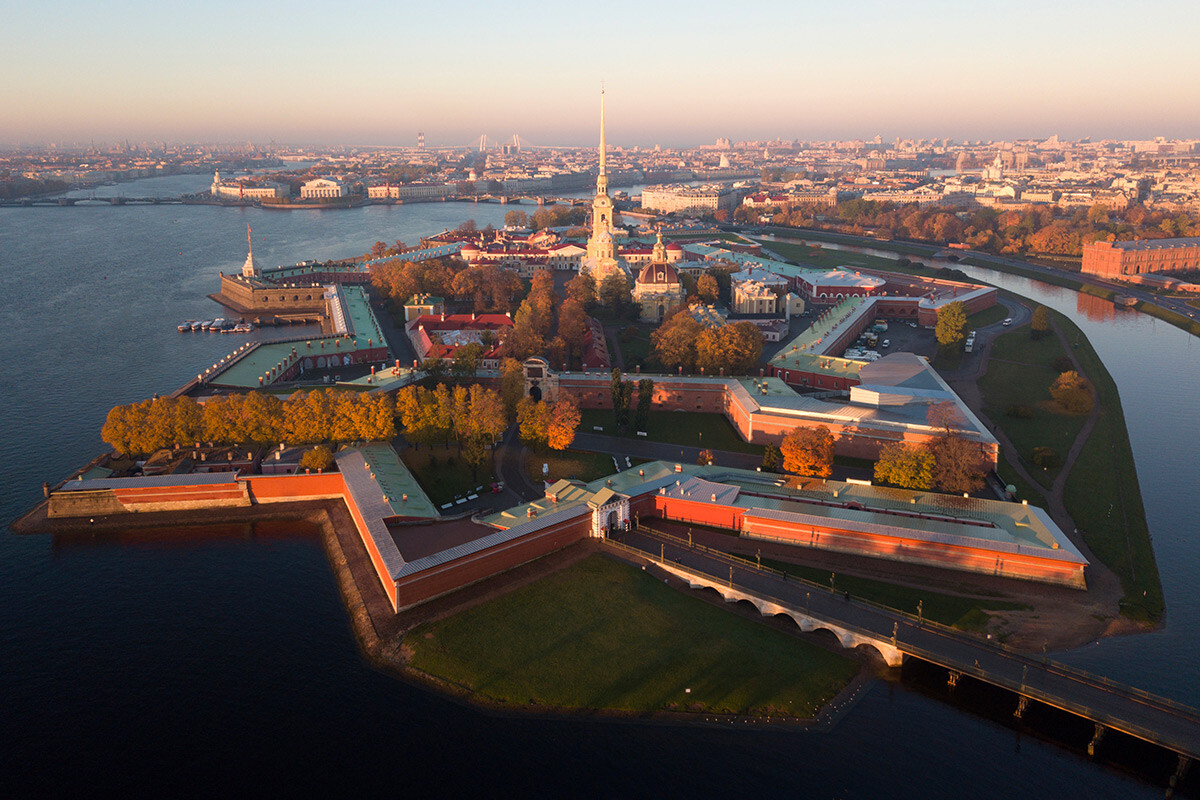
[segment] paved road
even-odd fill
[[[906,653],[1099,722],[1193,758],[1200,756],[1200,712],[1052,662],[1020,654],[991,641],[926,623],[831,592],[828,588],[776,575],[718,553],[704,552],[646,530],[622,533],[617,540],[656,560],[661,556],[682,567],[732,585],[747,592],[808,613],[838,625],[892,643]]]

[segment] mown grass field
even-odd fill
[[[994,341],[987,372],[979,381],[984,403],[984,413],[1001,427],[1018,450],[1030,474],[1047,488],[1052,484],[1061,467],[1041,468],[1032,463],[1032,454],[1035,447],[1051,447],[1062,462],[1087,419],[1087,414],[1067,414],[1051,400],[1049,388],[1060,373],[1053,366],[1056,359],[1067,355],[1056,335],[1048,335],[1039,340],[1033,340],[1026,326],[1000,336]],[[1025,419],[1008,416],[1007,411],[1011,405],[1025,406],[1033,410],[1034,417]]]
[[[723,414],[679,411],[651,411],[648,416],[646,428],[647,440],[675,445],[706,448],[762,455],[762,446],[744,442]],[[617,435],[613,411],[603,409],[583,409],[579,431],[586,433],[600,433],[606,435]],[[636,431],[629,431],[622,435],[632,438],[636,436]],[[598,426],[604,429],[598,432],[593,429]]]
[[[398,450],[400,457],[414,475],[431,500],[438,506],[468,493],[481,485],[485,486],[496,480],[493,469],[494,463],[491,459],[478,469],[473,478],[471,467],[463,460],[454,444],[448,447],[437,445],[417,448],[408,447]]]
[[[678,592],[639,569],[595,554],[565,570],[499,598],[446,619],[414,629],[405,638],[415,668],[467,690],[476,699],[501,706],[607,710],[643,714],[665,710],[744,714],[782,714],[809,718],[848,683],[859,670],[854,661]]]
[[[619,471],[614,465],[613,459],[611,455],[576,450],[558,451],[532,451],[527,454],[525,464],[526,473],[532,482],[544,480],[552,482],[565,478],[588,482],[626,469],[622,459]],[[644,462],[637,459],[630,459],[633,466]],[[548,466],[548,473],[543,474],[543,465]]]

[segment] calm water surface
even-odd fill
[[[151,536],[82,540],[0,535],[0,777],[7,794],[59,796],[124,790],[136,794],[206,795],[363,789],[436,796],[710,796],[781,795],[840,798],[907,797],[1160,797],[1163,790],[894,684],[876,683],[831,732],[751,731],[494,717],[452,703],[371,669],[361,660],[319,542],[305,529],[264,531],[235,527],[170,539]],[[179,206],[0,209],[0,268],[7,290],[0,312],[0,393],[5,405],[0,469],[6,488],[0,513],[8,521],[38,501],[42,480],[57,480],[103,449],[97,434],[108,407],[172,389],[241,343],[233,336],[176,333],[179,320],[216,316],[217,272],[241,268],[246,222],[254,228],[256,255],[264,265],[362,254],[375,240],[410,242],[470,218],[499,225],[507,208],[497,205],[427,204],[327,212],[290,212]],[[1095,321],[1074,307],[1074,294],[1026,284],[1012,286],[1072,315],[1085,328],[1121,386],[1167,592],[1171,624],[1160,634],[1104,643],[1066,657],[1093,670],[1196,704],[1196,599],[1187,588],[1200,573],[1189,523],[1197,511],[1186,463],[1197,437],[1194,401],[1200,350],[1178,330],[1137,314]],[[115,186],[128,197],[201,190],[208,176],[178,176]]]

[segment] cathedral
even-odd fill
[[[602,90],[601,95],[600,155],[596,194],[592,206],[591,232],[587,244],[587,251],[582,261],[581,270],[591,274],[599,286],[608,276],[619,272],[629,281],[632,277],[629,267],[619,256],[613,230],[614,203],[608,193],[608,180],[606,172],[606,152],[605,129],[604,94]]]
[[[686,294],[676,269],[668,261],[668,255],[659,229],[650,261],[641,269],[632,293],[635,302],[641,307],[640,320],[644,322],[660,322],[675,309],[686,302]]]

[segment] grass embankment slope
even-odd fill
[[[853,597],[863,599],[911,614],[917,614],[919,602],[924,619],[969,631],[982,631],[986,629],[990,611],[1027,610],[1029,606],[1014,602],[952,595],[906,586],[900,586],[876,580],[841,574],[834,574],[834,588],[839,592],[849,591]],[[828,586],[830,571],[774,560],[764,559],[763,564],[797,577]]]
[[[1126,615],[1136,620],[1156,621],[1162,618],[1164,602],[1132,452],[1117,387],[1088,340],[1069,318],[1053,310],[1050,317],[1066,337],[1082,369],[1095,388],[1098,404],[1098,420],[1064,484],[1064,503],[1092,553],[1119,576],[1124,594],[1121,605]],[[1065,353],[1057,337],[1050,336],[1036,342],[1030,339],[1027,327],[1000,336],[993,346],[988,372],[980,382],[986,414],[1002,428],[1027,462],[1035,446],[1051,446],[1064,458],[1087,418],[1057,412],[1049,396],[1049,385],[1058,374],[1052,362]],[[1035,411],[1034,419],[1015,419],[1004,414],[1010,404],[1031,406]],[[1049,488],[1057,471],[1028,465],[1029,471]],[[1019,495],[1030,490],[1018,484]]]
[[[507,707],[603,710],[638,714],[677,711],[810,717],[850,681],[859,669],[854,661],[680,593],[639,569],[595,554],[565,570],[485,604],[413,630],[405,638],[413,667],[455,685],[479,702]]]
[[[1079,342],[1074,354],[1096,390],[1099,403],[1099,419],[1065,483],[1064,498],[1068,509],[1092,552],[1120,577],[1125,594],[1122,603],[1125,614],[1133,619],[1157,622],[1164,614],[1164,599],[1142,499],[1135,463],[1117,387],[1087,338],[1070,319],[1056,311],[1050,315],[1072,344]]]
[[[495,480],[493,461],[490,457],[484,465],[478,467],[473,478],[471,466],[463,459],[456,446],[431,445],[418,448],[410,447],[397,449],[401,459],[413,474],[432,502],[439,505],[449,502]]]

